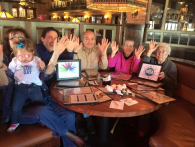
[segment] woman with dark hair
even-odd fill
[[[43,124],[51,129],[53,132],[54,137],[57,137],[62,136],[64,146],[68,146],[73,147],[77,145],[78,146],[82,146],[84,143],[80,138],[72,133],[70,132],[75,132],[75,128],[74,124],[75,120],[75,116],[74,112],[71,111],[66,109],[66,111],[59,111],[62,109],[64,110],[65,108],[60,106],[53,100],[49,94],[47,86],[43,82],[42,86],[42,90],[44,101],[46,105],[35,105],[31,103],[27,103],[23,109],[22,110],[21,118],[20,119],[20,124],[28,124],[39,123]],[[3,63],[7,65],[11,60],[11,58],[12,54],[11,54],[13,46],[15,42],[21,39],[25,39],[29,38],[29,36],[24,29],[20,28],[12,28],[7,31],[4,37],[3,48],[3,50],[7,53],[3,56],[2,49],[0,49],[0,65],[2,65],[2,60],[3,58]],[[11,104],[13,92],[14,82],[15,84],[13,76],[10,76],[10,70],[5,70],[9,82],[7,86],[0,85],[0,89],[1,87],[3,91],[3,101],[2,99],[3,104],[3,108],[2,122],[5,123],[9,121]],[[59,56],[59,52],[63,51],[67,45],[64,37],[63,36],[59,42],[55,41],[54,45],[55,47],[53,58],[51,59],[49,64],[45,72],[45,75],[50,75],[54,71],[55,67],[54,65]],[[4,75],[0,74],[0,79]],[[50,107],[51,104],[53,104],[53,107]],[[6,82],[2,84],[6,85]],[[43,76],[46,77],[48,76]]]
[[[12,27],[14,28],[10,28],[9,31],[8,29],[4,35],[3,40],[3,48],[4,58],[3,63],[5,63],[8,67],[8,65],[12,58],[11,56],[12,50],[11,50],[13,47],[13,43],[11,43],[17,40],[30,39],[31,39],[30,37],[24,29],[19,27]]]
[[[132,40],[126,40],[124,45],[123,48],[123,52],[118,52],[118,44],[117,46],[115,41],[114,40],[111,44],[112,52],[110,56],[109,55],[108,63],[108,67],[115,67],[115,71],[124,73],[129,74],[137,73],[139,68],[139,65],[141,61],[140,57],[144,50],[144,48],[143,46],[139,46],[139,48],[137,49],[134,48],[134,41]]]

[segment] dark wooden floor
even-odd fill
[[[124,118],[120,118],[120,119],[117,125],[113,134],[109,133],[108,138],[106,143],[102,144],[99,138],[100,138],[99,133],[100,127],[100,118],[96,117],[93,117],[93,120],[96,127],[97,133],[94,135],[89,135],[89,139],[85,142],[87,143],[89,147],[136,147],[146,147],[150,146],[148,144],[150,136],[154,134],[156,131],[158,127],[158,122],[154,114],[152,113],[149,117],[150,122],[146,126],[147,122],[142,122],[140,121],[148,121],[147,119],[140,120],[140,117]],[[114,124],[116,120],[116,118],[110,118],[109,121],[109,130],[111,130],[111,129]],[[143,132],[146,134],[143,136],[141,135],[143,135],[142,131]],[[140,122],[141,122],[141,129],[140,128]]]

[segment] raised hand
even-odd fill
[[[137,50],[136,48],[135,51],[135,55],[137,60],[140,59],[141,54],[143,53],[145,49],[144,50],[144,46],[140,45]]]
[[[59,55],[64,51],[67,46],[68,46],[69,42],[67,35],[65,36],[63,36],[57,43],[57,39],[55,40],[54,45],[54,52],[58,54]]]
[[[57,63],[58,58],[60,54],[64,51],[67,46],[69,42],[69,41],[67,36],[63,36],[58,43],[56,38],[56,41],[55,39],[54,46],[54,52],[50,60],[49,64],[51,64],[56,65]]]
[[[111,58],[113,58],[118,50],[118,45],[116,45],[116,41],[112,41],[111,46],[112,49]]]
[[[108,43],[108,39],[104,38],[103,40],[102,38],[102,43],[100,44],[98,43],[99,48],[105,56],[107,53],[107,49],[110,43],[109,41]]]
[[[152,40],[149,42],[149,49],[147,53],[147,56],[150,57],[152,53],[156,50],[158,46],[154,44],[156,44],[156,41]]]
[[[74,52],[76,52],[76,53],[80,50],[82,46],[82,41],[79,45],[79,38],[77,37],[76,36],[73,42],[74,42]]]
[[[43,70],[45,67],[45,63],[43,61],[39,61],[38,64],[39,69]]]
[[[69,52],[73,52],[74,48],[74,44],[75,36],[72,36],[72,34],[70,34],[69,42],[67,46],[67,51]]]

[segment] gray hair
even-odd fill
[[[130,39],[126,39],[128,40],[125,40],[123,45],[125,45],[126,42],[129,41],[133,42],[135,45],[135,41]]]
[[[160,47],[165,47],[166,48],[166,52],[167,52],[169,56],[171,52],[171,48],[169,44],[167,43],[162,42],[164,43],[159,43],[157,44],[158,48],[157,49]]]

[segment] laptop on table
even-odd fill
[[[81,79],[81,60],[79,59],[75,60],[58,60],[57,65],[56,73],[57,77],[57,81],[58,81],[56,85],[58,87],[81,87],[85,85],[85,82],[82,82],[78,79]]]

